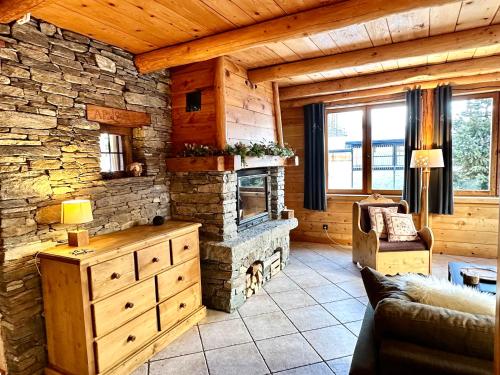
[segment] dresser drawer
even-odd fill
[[[133,254],[128,254],[90,267],[90,273],[91,291],[92,299],[96,299],[104,296],[114,291],[131,284],[135,281],[135,266]]]
[[[138,273],[138,278],[143,279],[171,266],[170,246],[168,241],[166,241],[137,251],[136,254]]]
[[[198,255],[199,251],[198,232],[194,231],[187,234],[178,237],[171,240],[172,246],[172,250],[173,264],[177,264],[181,263]]]
[[[167,330],[201,306],[201,293],[199,283],[197,283],[185,290],[165,301],[159,305],[160,317],[160,326],[162,331]]]
[[[110,333],[96,340],[95,344],[98,372],[102,373],[139,348],[155,336],[158,332],[156,308],[153,308],[133,320]]]
[[[194,258],[158,275],[158,292],[159,300],[161,301],[174,295],[185,289],[189,286],[200,281],[200,273],[199,258]]]
[[[95,337],[99,337],[122,325],[122,324],[155,306],[156,302],[156,297],[155,280],[152,278],[136,284],[132,287],[117,294],[95,303],[92,307],[93,314],[94,332]]]

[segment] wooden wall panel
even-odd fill
[[[476,198],[456,197],[455,202],[455,215],[431,215],[430,221],[436,239],[434,251],[440,253],[495,258],[497,255],[499,209],[498,198]],[[295,215],[299,221],[299,225],[291,234],[293,240],[330,243],[322,229],[322,224],[329,224],[329,235],[337,242],[350,245],[352,240],[352,202],[361,200],[364,196],[339,196],[329,195],[328,200],[328,208],[325,213],[303,209],[303,188],[304,182],[302,161],[299,167],[287,168],[285,174],[285,202],[288,208],[295,210]],[[303,108],[287,108],[282,110],[284,140],[294,148],[303,162],[304,146]],[[420,224],[416,217],[416,225]]]

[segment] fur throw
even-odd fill
[[[421,303],[460,311],[468,313],[486,315],[495,315],[496,297],[490,294],[481,292],[478,290],[468,286],[457,285],[453,284],[447,280],[431,276],[427,277],[414,274],[407,274],[399,277],[406,283],[405,292],[415,301]]]

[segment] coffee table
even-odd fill
[[[464,285],[463,277],[461,274],[461,270],[465,268],[479,268],[484,270],[497,271],[497,268],[494,266],[487,266],[468,263],[460,262],[450,262],[448,265],[448,280],[455,284],[460,285]],[[496,294],[496,282],[490,281],[485,281],[481,280],[481,281],[477,287],[480,291],[485,292],[492,294]]]

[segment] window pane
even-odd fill
[[[120,135],[104,133],[100,133],[100,166],[101,172],[115,172],[124,171],[124,159],[122,139]]]
[[[109,134],[110,146],[110,151],[113,152],[120,152],[120,146],[121,136],[113,134]]]
[[[360,110],[341,112],[329,113],[327,118],[328,124],[328,189],[362,189],[362,155],[363,111]]]
[[[105,133],[101,133],[100,136],[100,151],[103,152],[109,152],[109,134]]]
[[[452,107],[452,129],[453,161],[453,182],[455,190],[467,190],[486,191],[490,190],[490,171],[492,127],[493,98],[477,98],[475,99],[453,100]]]
[[[404,146],[406,119],[406,105],[395,105],[374,108],[370,110],[370,115],[372,138],[372,190],[402,190],[404,179]]]
[[[101,153],[100,158],[100,168],[101,172],[111,172],[111,165],[110,154],[105,153]]]

